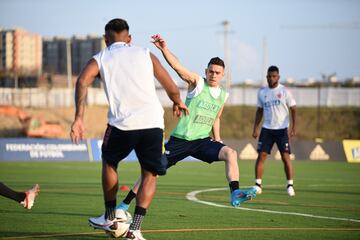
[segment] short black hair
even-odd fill
[[[213,64],[216,65],[222,66],[225,70],[225,65],[223,60],[218,57],[214,57],[212,58],[211,58],[208,64],[208,67]]]
[[[129,26],[125,19],[116,18],[111,20],[105,25],[105,32],[109,31],[118,33],[123,31],[125,30],[129,31]]]
[[[268,72],[275,72],[279,73],[279,68],[276,66],[271,66],[268,68]]]

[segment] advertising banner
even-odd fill
[[[345,154],[348,162],[353,163],[360,163],[360,140],[343,140],[343,145]]]
[[[54,139],[26,138],[0,138],[0,161],[89,161],[88,145],[86,141],[82,141],[78,144],[73,144],[70,140],[62,139],[64,140]]]
[[[90,161],[101,162],[101,153],[102,139],[90,139],[82,141],[78,144],[73,143],[67,139],[53,139],[31,138],[0,138],[0,161]],[[124,160],[131,161],[137,161],[137,156],[133,150]]]
[[[102,162],[101,153],[102,139],[90,139],[82,141],[78,144],[73,144],[69,139],[51,139],[29,138],[0,138],[0,161],[87,161]],[[360,140],[328,141],[320,143],[312,141],[300,140],[296,140],[291,143],[292,150],[291,159],[295,160],[338,161],[360,162]],[[225,143],[237,151],[240,160],[256,160],[258,154],[256,149],[257,147],[257,141],[253,139],[251,140],[234,140],[226,140]],[[271,159],[280,160],[281,156],[276,146],[274,146],[272,151],[268,158]],[[137,161],[137,156],[133,150],[124,160],[129,161]],[[192,156],[183,160],[190,161],[195,160]]]

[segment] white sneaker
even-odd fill
[[[128,240],[146,240],[142,235],[140,230],[137,230],[133,231],[129,230],[125,238],[123,239]]]
[[[104,216],[105,216],[104,214],[98,217],[89,218],[88,221],[89,225],[95,228],[101,227],[102,226],[106,224],[106,220]]]
[[[257,185],[254,186],[254,187],[256,190],[256,194],[258,195],[262,193],[262,189],[261,186]]]
[[[21,202],[19,203],[22,205],[27,209],[31,209],[34,204],[35,199],[38,194],[40,190],[40,186],[37,184],[35,184],[31,189],[25,192],[26,196],[24,200]]]
[[[109,220],[104,218],[104,215],[103,215],[99,217],[89,218],[88,221],[89,225],[95,229],[100,229],[106,231],[106,232],[110,232],[114,231],[117,227],[116,218],[113,220]]]
[[[287,190],[288,195],[291,197],[295,196],[295,192],[293,186],[292,185],[288,185]]]
[[[126,223],[130,224],[132,222],[132,218],[130,214],[126,211],[121,209],[116,209],[115,212],[115,220],[113,221],[119,222]],[[98,228],[103,229],[103,226],[109,224],[105,218],[105,214],[102,215],[98,217],[89,218],[88,221],[90,226],[91,226],[98,229]]]

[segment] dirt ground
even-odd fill
[[[321,139],[330,140],[355,139],[360,139],[360,108],[322,108],[319,116],[317,109],[313,108],[297,108],[298,133],[296,138],[305,140],[314,139],[320,135]],[[223,139],[252,139],[252,132],[253,124],[256,108],[249,106],[227,106],[224,110],[221,119],[221,135]],[[41,118],[48,121],[57,121],[64,127],[64,133],[60,138],[69,138],[69,134],[70,126],[73,120],[75,112],[74,107],[66,108],[54,108],[40,109],[42,108],[30,109],[24,108],[23,110],[33,117]],[[102,138],[107,125],[107,106],[87,106],[85,112],[85,138]],[[16,117],[5,116],[0,114],[0,137],[26,137],[22,130],[22,125]],[[164,121],[165,119],[165,138],[169,138],[171,130],[175,127],[177,122],[176,118],[172,116],[172,108],[165,108]],[[320,116],[320,129],[316,128],[319,126],[317,119]]]
[[[64,129],[64,133],[60,138],[69,138],[69,132],[71,124],[74,118],[75,111],[73,107],[66,108],[61,108],[43,109],[39,108],[35,109],[28,108],[30,109],[22,108],[30,115],[48,121],[53,121],[58,122],[62,125]],[[107,106],[93,106],[86,108],[85,116],[84,118],[86,131],[85,138],[102,138],[106,127],[107,121]],[[22,125],[16,117],[0,115],[0,137],[23,137],[25,136],[22,130]]]

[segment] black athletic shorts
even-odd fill
[[[257,150],[259,152],[267,152],[269,155],[275,142],[276,143],[280,153],[287,153],[291,154],[289,139],[288,134],[288,130],[287,128],[283,129],[277,129],[273,130],[273,129],[262,128],[261,131],[258,143]]]
[[[178,138],[171,136],[169,140],[165,146],[165,152],[168,162],[168,168],[174,165],[178,162],[189,156],[193,157],[205,162],[210,163],[216,161],[220,161],[218,157],[220,151],[222,147],[227,146],[219,142],[213,141],[210,137],[203,139],[199,139],[190,141]]]
[[[163,153],[164,149],[163,140],[163,129],[158,128],[124,131],[112,126],[108,125],[103,141],[102,148],[102,159],[107,163],[115,167],[116,167],[121,160],[128,156],[131,151],[135,150],[137,157],[142,168],[151,172],[153,172],[159,175],[165,175],[166,173],[167,160]]]

